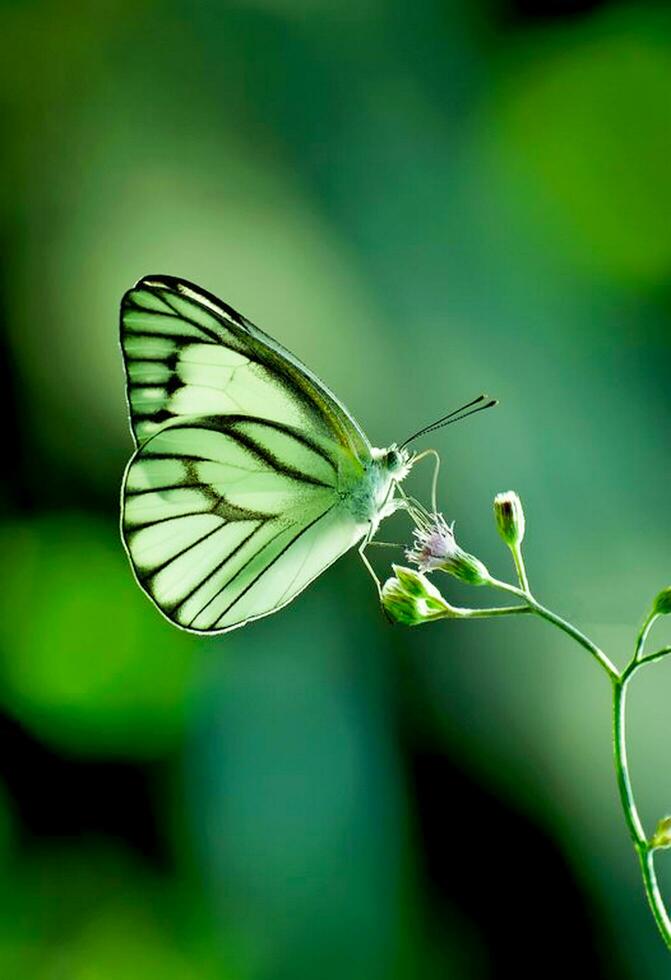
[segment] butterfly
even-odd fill
[[[120,532],[138,584],[171,623],[195,633],[224,633],[281,609],[344,553],[358,545],[362,559],[375,578],[364,552],[382,520],[405,502],[396,493],[411,467],[424,454],[412,455],[405,445],[374,449],[356,421],[326,385],[291,353],[221,300],[187,281],[168,276],[146,276],[124,295],[121,305],[121,345],[125,364],[130,422],[136,448],[123,476]]]

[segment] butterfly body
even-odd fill
[[[122,537],[138,583],[168,619],[180,627],[198,632],[224,632],[282,608],[345,551],[371,538],[382,519],[396,509],[395,489],[413,463],[406,449],[374,449],[353,418],[321,381],[280,345],[224,303],[190,283],[164,276],[149,276],[140,281],[121,301],[121,342],[126,367],[129,413],[137,450],[126,468],[122,491]]]
[[[372,458],[365,464],[362,475],[345,490],[344,494],[348,508],[354,517],[363,523],[372,536],[381,520],[390,515],[396,510],[399,502],[394,496],[395,487],[407,474],[409,467],[409,453],[391,448],[383,450],[372,448]]]

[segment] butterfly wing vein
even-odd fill
[[[139,583],[166,616],[181,627],[199,632],[225,631],[281,608],[364,535],[366,527],[353,519],[338,492],[336,467],[322,455],[318,443],[312,449],[303,435],[258,419],[241,417],[205,418],[174,423],[154,435],[140,447],[127,467],[124,483],[123,537]]]

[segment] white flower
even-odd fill
[[[457,544],[453,530],[453,524],[448,525],[441,513],[427,515],[413,533],[415,540],[413,548],[406,551],[407,560],[418,566],[421,572],[443,571],[471,584],[483,584],[489,580],[490,576],[484,564],[474,556],[467,553]]]

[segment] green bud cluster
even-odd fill
[[[386,581],[382,589],[382,605],[392,620],[397,623],[408,626],[413,626],[436,619],[458,616],[458,612],[446,602],[437,588],[422,573],[403,566],[393,565],[394,576]]]

